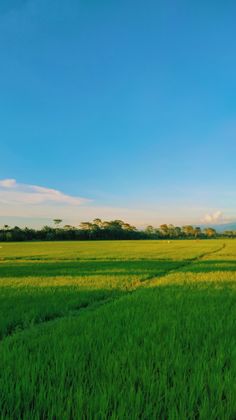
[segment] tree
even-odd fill
[[[162,236],[168,236],[169,232],[169,230],[167,224],[162,224],[159,229],[160,229],[160,232]]]
[[[64,227],[65,230],[69,230],[76,229],[74,227],[68,224],[64,225]]]
[[[168,235],[170,238],[174,238],[176,236],[175,227],[173,224],[169,224],[168,227]]]
[[[149,225],[148,225],[145,230],[144,232],[149,236],[154,235],[155,234],[155,230],[153,226]]]
[[[227,230],[229,231],[224,231],[224,233],[223,234],[228,237],[233,238],[235,236],[236,232],[231,230]]]
[[[101,219],[99,218],[97,218],[93,220],[93,224],[99,227],[100,228],[104,227],[103,226],[103,223]]]
[[[194,236],[195,232],[195,228],[194,230],[193,226],[189,225],[185,225],[187,226],[183,226],[182,229],[183,233],[188,237]]]
[[[133,232],[137,230],[135,226],[133,226],[128,223],[123,223],[123,224],[122,226],[123,230],[131,232]]]
[[[215,237],[216,235],[216,230],[212,228],[205,228],[204,231],[205,235],[209,238]]]
[[[175,229],[175,237],[177,238],[181,237],[182,234],[181,229],[180,227],[176,226]]]
[[[201,228],[199,227],[195,227],[194,232],[194,234],[195,238],[199,238],[200,237],[202,232],[201,233]]]
[[[124,222],[120,220],[112,220],[114,221],[110,221],[108,225],[108,228],[111,230],[118,231],[122,230],[122,229]]]
[[[61,222],[62,224],[62,219],[53,219],[55,226],[58,226]]]
[[[91,230],[92,228],[92,223],[90,222],[81,222],[80,225],[79,224],[81,230]]]
[[[12,232],[8,231],[8,233],[7,231],[5,235],[6,241],[12,241],[13,239],[13,237]]]
[[[229,230],[223,233],[217,233],[215,229],[206,227],[202,233],[201,227],[194,227],[190,225],[183,226],[182,228],[172,225],[162,224],[159,229],[149,225],[146,229],[142,231],[131,225],[121,220],[102,221],[101,219],[97,218],[90,222],[82,222],[79,228],[68,225],[58,229],[53,226],[45,226],[41,229],[37,230],[38,229],[21,228],[17,226],[13,227],[13,228],[6,224],[0,229],[0,241],[19,241],[42,240],[91,240],[140,239],[185,238],[189,239],[196,238],[200,238],[229,237],[236,238],[236,230]],[[55,226],[59,226],[63,219],[53,219]]]

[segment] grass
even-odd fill
[[[207,241],[144,241],[16,244],[2,244],[0,251],[0,338],[0,418],[5,419],[82,419],[138,419],[236,419],[236,241]]]

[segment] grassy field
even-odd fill
[[[236,419],[236,241],[230,240],[201,241],[142,241],[70,242],[0,244],[0,419],[6,419],[227,419]]]

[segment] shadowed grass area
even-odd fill
[[[50,262],[46,261],[38,262],[18,262],[16,265],[8,262],[0,263],[0,279],[11,277],[19,278],[30,277],[37,277],[70,276],[81,277],[109,275],[114,276],[121,276],[128,274],[132,276],[136,275],[143,279],[151,277],[161,276],[173,270],[179,270],[185,272],[203,272],[201,273],[224,271],[236,271],[236,260],[228,259],[223,260],[219,259],[213,260],[204,259],[196,262],[189,260],[180,261],[166,260],[156,260],[114,261],[82,261]]]
[[[48,320],[64,316],[99,302],[120,297],[124,293],[134,290],[141,285],[142,281],[138,276],[127,275],[113,276],[97,276],[72,277],[52,277],[2,278],[0,282],[0,305],[1,309],[0,316],[0,339],[15,332]]]
[[[25,277],[29,276],[33,277],[60,276],[73,276],[108,275],[117,276],[126,274],[133,275],[140,275],[144,277],[151,275],[162,275],[166,272],[177,268],[184,263],[180,261],[158,260],[151,261],[145,260],[125,261],[100,261],[68,261],[64,262],[60,261],[48,262],[49,261],[35,262],[17,262],[17,264],[6,262],[0,264],[0,277]]]
[[[123,290],[107,289],[84,289],[74,286],[68,287],[64,287],[30,288],[23,290],[8,288],[5,289],[0,298],[1,311],[0,320],[0,339],[17,332],[33,326],[37,324],[61,317],[71,314],[100,302],[120,296]]]
[[[234,260],[230,259],[220,260],[222,259],[211,260],[205,259],[207,260],[202,260],[197,262],[196,264],[191,264],[188,268],[187,264],[183,269],[183,271],[201,272],[204,273],[210,272],[227,271],[232,272],[236,271],[236,259]]]

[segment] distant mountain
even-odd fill
[[[236,232],[236,222],[231,222],[231,223],[216,225],[209,225],[206,227],[211,227],[215,229],[218,232],[222,232],[231,230],[235,230]],[[203,229],[207,226],[202,226],[202,230]]]

